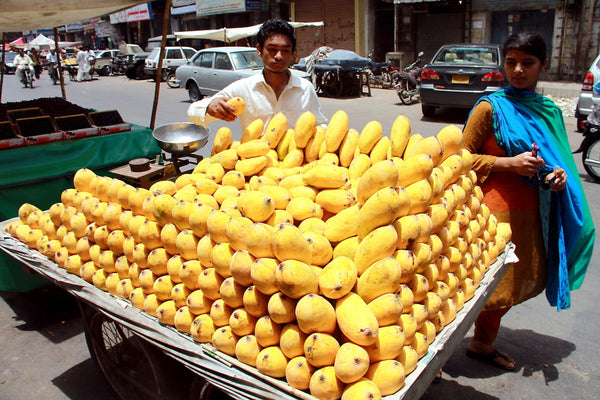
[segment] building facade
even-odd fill
[[[323,21],[325,26],[297,29],[298,47],[298,58],[308,55],[316,48],[323,46],[354,51],[362,56],[368,56],[377,61],[392,60],[400,67],[413,61],[419,51],[423,51],[425,60],[430,59],[441,45],[449,42],[502,43],[510,33],[526,29],[541,32],[548,45],[548,79],[580,81],[600,49],[600,0],[532,0],[525,2],[518,0],[259,0],[228,0],[207,2],[199,0],[172,0],[169,32],[255,25],[267,19],[277,17],[287,20],[304,22]],[[149,19],[140,21],[116,22],[101,18],[102,27],[96,24],[95,33],[90,23],[84,24],[81,33],[84,42],[94,38],[98,47],[102,37],[111,36],[112,42],[122,39],[145,47],[148,38],[161,34],[166,1],[158,0],[151,3]],[[199,41],[195,43],[186,43],[198,48],[208,45],[215,46],[224,43]],[[253,38],[236,44],[254,45]],[[74,35],[65,35],[70,40],[75,40]],[[207,3],[215,9],[205,9]]]

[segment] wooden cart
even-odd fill
[[[75,275],[68,273],[52,261],[4,232],[4,226],[16,219],[0,222],[0,249],[76,297],[81,302],[85,325],[86,339],[91,354],[115,391],[124,399],[164,397],[165,388],[178,387],[171,380],[183,377],[173,374],[174,369],[164,358],[165,353],[172,360],[201,379],[185,384],[197,387],[193,398],[207,399],[230,398],[251,400],[260,399],[286,400],[299,399],[317,399],[309,394],[292,388],[283,380],[275,379],[262,374],[255,369],[215,349],[211,345],[195,343],[191,336],[178,332],[175,328],[160,324],[157,319],[136,308],[129,302],[99,289]],[[515,261],[514,244],[510,242],[483,278],[473,298],[466,303],[455,319],[437,334],[426,355],[420,359],[415,370],[406,377],[405,386],[398,392],[384,399],[415,400],[420,398],[449,357],[459,345],[510,264]],[[151,383],[139,383],[143,377],[150,377]],[[213,388],[219,388],[226,396]]]

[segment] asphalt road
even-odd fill
[[[471,332],[465,337],[460,346],[445,365],[441,382],[432,385],[421,399],[478,400],[509,399],[597,399],[600,392],[600,375],[598,371],[600,318],[598,289],[600,285],[600,262],[596,256],[589,267],[586,279],[581,289],[572,293],[572,309],[558,313],[549,307],[543,294],[512,309],[504,319],[496,344],[500,350],[508,352],[517,360],[518,371],[510,373],[468,359],[464,354]],[[62,290],[51,286],[28,293],[0,293],[0,399],[95,400],[114,398],[90,357],[85,343],[81,320],[75,301]],[[372,97],[344,99],[321,98],[325,115],[329,117],[340,108],[350,116],[350,126],[360,131],[368,121],[375,119],[382,123],[385,132],[389,132],[394,119],[402,113],[411,120],[412,130],[426,136],[432,135],[448,124],[462,125],[466,117],[465,111],[445,110],[434,120],[422,118],[419,103],[404,107],[392,90],[372,89]],[[100,110],[118,109],[126,121],[149,126],[155,85],[150,81],[132,81],[122,76],[114,76],[83,83],[66,82],[67,100],[83,106]],[[184,89],[169,89],[164,82],[161,86],[156,125],[186,120],[185,112],[190,103]],[[1,101],[7,102],[44,97],[60,97],[60,88],[52,85],[45,73],[34,89],[25,89],[18,85],[14,76],[6,76]],[[589,179],[581,164],[580,155],[575,155],[594,221],[600,220],[600,186]],[[582,137],[576,132],[574,117],[566,117],[567,131],[572,149],[576,149]],[[239,129],[234,123],[231,129],[239,134]],[[213,133],[219,125],[208,126]]]

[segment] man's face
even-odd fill
[[[287,36],[280,34],[275,34],[267,38],[262,49],[258,45],[257,47],[259,56],[263,59],[265,69],[277,73],[285,72],[295,57],[296,52],[292,50],[292,42]]]

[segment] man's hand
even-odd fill
[[[237,117],[236,112],[236,108],[227,103],[228,99],[224,98],[217,98],[212,101],[207,108],[207,114],[215,118],[230,122],[235,121]]]

